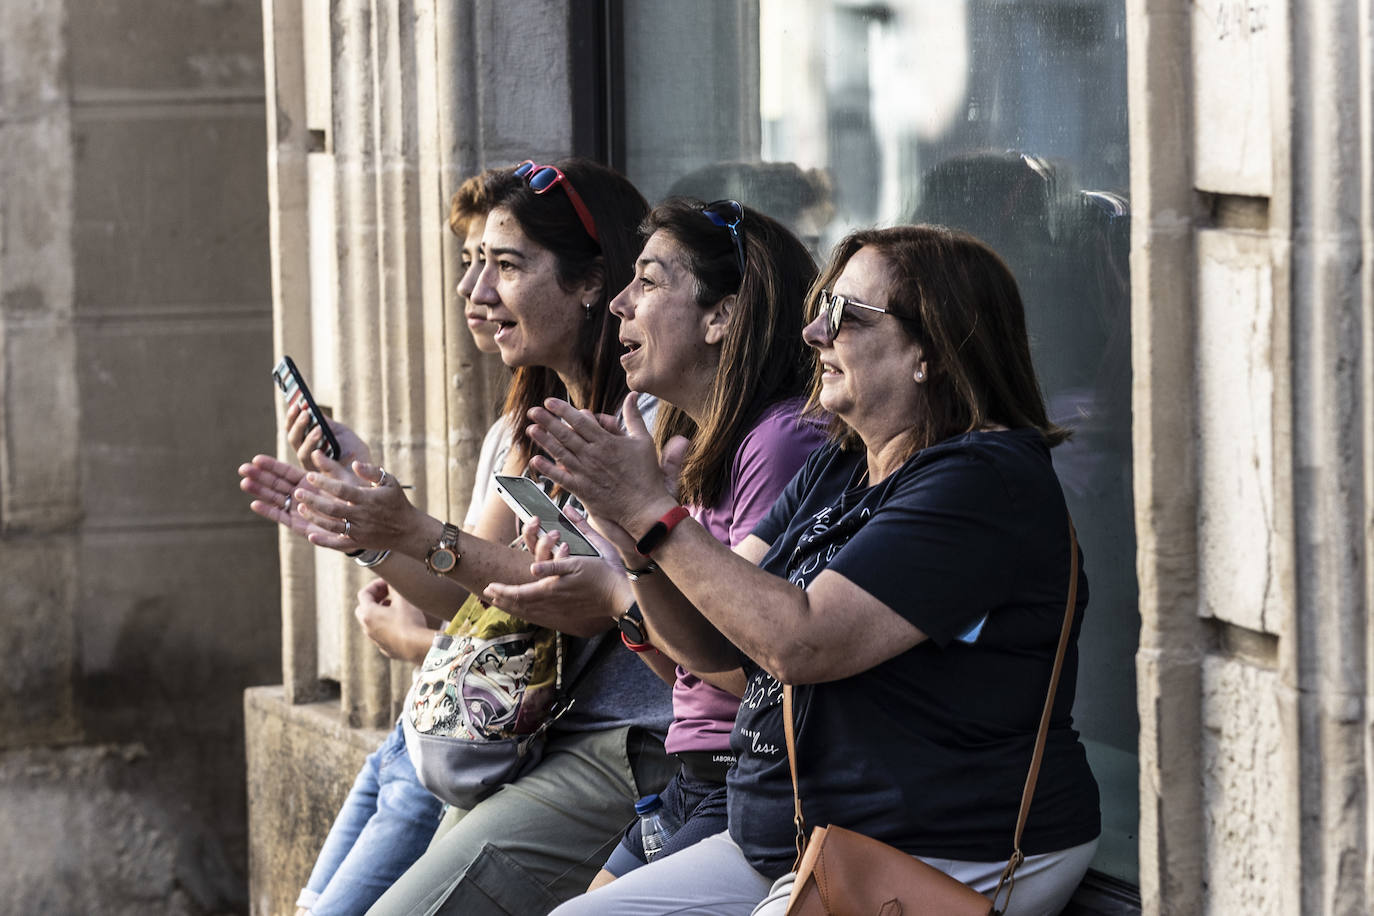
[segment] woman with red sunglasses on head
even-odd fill
[[[662,786],[672,774],[661,743],[671,712],[669,693],[660,680],[622,649],[606,611],[569,607],[561,615],[563,683],[572,685],[573,706],[549,728],[541,761],[467,810],[450,809],[427,852],[377,901],[370,913],[469,912],[498,900],[509,913],[542,913],[584,888],[632,813],[635,798]],[[626,393],[615,320],[607,308],[611,293],[629,281],[639,246],[635,231],[648,205],[624,177],[586,160],[568,159],[551,166],[522,165],[493,180],[482,246],[484,262],[470,297],[496,326],[494,339],[504,362],[515,370],[504,415],[514,419],[555,392],[598,412],[614,412]],[[436,609],[423,603],[441,584],[479,595],[491,581],[530,581],[530,554],[508,547],[505,539],[519,534],[516,518],[498,497],[489,499],[477,529],[508,532],[496,541],[460,530],[411,506],[400,486],[377,466],[357,463],[349,470],[317,453],[312,457],[319,469],[292,493],[313,544],[388,553],[375,569],[401,594],[444,617],[458,608],[451,595]],[[506,473],[521,474],[533,447],[522,422],[515,424]],[[614,639],[616,652],[601,646]]]
[[[660,397],[656,442],[667,451],[673,440],[690,442],[673,460],[681,464],[677,495],[714,537],[729,547],[744,540],[824,436],[820,428],[800,419],[809,364],[801,337],[805,293],[817,271],[804,245],[780,223],[731,199],[708,204],[678,197],[656,206],[642,225],[646,244],[637,261],[635,279],[610,303],[629,351],[622,358],[631,387]],[[660,796],[673,832],[654,859],[658,861],[726,828],[725,776],[735,759],[728,742],[745,682],[741,676],[699,676],[673,665],[674,719],[665,745],[682,767]],[[630,567],[632,578],[597,558],[556,556],[538,548],[536,570],[550,577],[527,586],[491,586],[488,591],[498,604],[524,616],[537,616],[570,601],[584,590],[618,616],[626,645],[651,664],[664,657],[651,643],[642,614],[673,591],[670,583],[642,561]],[[644,865],[647,860],[638,823],[633,823],[607,861],[592,890]],[[595,912],[594,894],[580,911]]]

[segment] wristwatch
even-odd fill
[[[459,528],[452,524],[446,523],[436,544],[430,548],[425,558],[425,565],[435,576],[443,576],[453,571],[458,565],[462,556],[457,549],[460,532]]]
[[[617,618],[616,622],[626,643],[636,646],[643,646],[648,644],[643,615],[636,600]]]

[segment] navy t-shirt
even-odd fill
[[[760,566],[805,589],[824,569],[833,569],[899,613],[930,638],[873,668],[843,680],[795,687],[801,799],[808,828],[833,824],[861,832],[914,854],[974,861],[1007,859],[1061,627],[1069,575],[1068,517],[1047,444],[1036,429],[963,434],[920,451],[880,484],[866,486],[864,455],[830,445],[816,451],[754,533],[772,546]],[[781,718],[781,689],[775,679],[747,661],[748,684],[731,740],[739,761],[729,777],[729,831],[756,869],[771,878],[786,873],[795,857],[791,785]],[[1078,609],[1054,708],[1042,769],[1021,847],[1027,855],[1069,848],[1100,834],[1099,793],[1071,718],[1078,662],[1076,642],[1089,591],[1080,571]]]

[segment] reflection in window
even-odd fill
[[[651,198],[682,192],[706,200],[731,197],[776,216],[823,253],[853,227],[932,221],[965,229],[989,242],[1008,262],[1022,287],[1034,354],[1053,420],[1076,429],[1075,439],[1054,455],[1085,550],[1092,597],[1080,647],[1080,686],[1075,713],[1103,790],[1104,834],[1095,868],[1136,882],[1137,738],[1134,667],[1138,630],[1130,455],[1129,227],[1124,0],[757,0],[757,22],[747,21],[751,5],[718,0],[690,4],[642,0],[626,6],[627,172]]]

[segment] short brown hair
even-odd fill
[[[475,218],[485,217],[491,208],[491,188],[493,180],[501,170],[488,169],[463,181],[451,198],[447,220],[450,229],[454,235],[462,239],[466,234],[469,223]]]
[[[926,401],[922,415],[910,418],[908,455],[950,437],[995,423],[1011,428],[1035,427],[1053,447],[1068,439],[1071,431],[1050,423],[1030,353],[1024,307],[1015,280],[1002,258],[982,241],[967,233],[934,224],[856,231],[841,241],[808,295],[809,315],[818,313],[820,289],[831,288],[850,259],[862,248],[872,248],[887,265],[891,279],[887,307],[908,337],[923,348],[929,378],[918,388]],[[838,418],[830,418],[831,438],[850,448],[863,447],[857,434]],[[818,363],[813,380],[809,407],[818,411],[822,372]]]

